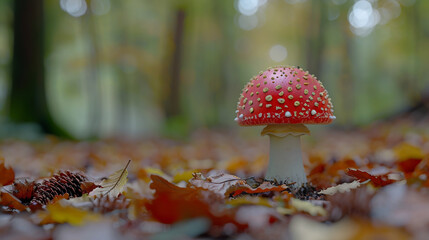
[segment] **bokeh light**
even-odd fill
[[[87,5],[85,0],[60,0],[60,6],[63,10],[69,14],[74,17],[79,17],[85,14],[87,10]]]
[[[374,9],[369,1],[365,0],[359,0],[353,5],[352,9],[349,14],[348,19],[351,26],[351,30],[357,35],[364,36],[368,35],[372,30],[380,21],[380,15],[378,10]]]
[[[270,57],[273,61],[278,62],[284,61],[287,57],[287,48],[282,45],[278,44],[273,46],[272,46],[269,51],[269,55]]]
[[[249,16],[255,14],[257,11],[259,6],[258,1],[259,0],[238,0],[237,4],[237,8],[240,13],[244,15]]]

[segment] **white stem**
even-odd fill
[[[300,136],[288,135],[284,137],[279,137],[269,134],[270,140],[270,148],[269,163],[265,178],[271,180],[283,181],[287,180],[287,182],[296,182],[296,186],[302,186],[300,185],[307,182],[307,181],[303,165],[301,145]]]

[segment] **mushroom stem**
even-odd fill
[[[269,125],[262,131],[261,135],[269,135],[270,139],[270,148],[269,163],[265,178],[271,180],[293,182],[298,186],[301,186],[302,184],[307,182],[306,176],[303,165],[301,145],[300,136],[309,133],[309,130],[302,124],[284,124],[280,125]]]

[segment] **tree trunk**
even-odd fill
[[[173,40],[170,44],[172,52],[168,68],[168,75],[166,81],[166,92],[164,96],[164,100],[163,104],[166,118],[169,118],[179,116],[181,112],[180,105],[181,100],[180,97],[180,87],[181,83],[180,78],[180,64],[182,56],[183,40],[184,25],[185,15],[185,11],[179,8],[176,11],[175,23],[173,31]]]
[[[44,63],[44,11],[43,0],[33,0],[29,1],[21,0],[14,0],[14,27],[12,73],[12,79],[9,102],[9,116],[11,121],[19,123],[30,122],[38,123],[45,133],[54,134],[65,137],[71,137],[68,133],[54,122],[50,114],[46,98]]]
[[[323,52],[325,45],[325,41],[324,37],[326,16],[326,9],[324,1],[313,0],[311,6],[310,18],[309,25],[307,28],[307,46],[306,50],[307,66],[309,71],[316,76],[321,77],[321,72],[323,56]]]
[[[91,138],[97,137],[101,130],[102,107],[102,103],[100,87],[99,80],[99,41],[97,37],[96,27],[92,13],[88,12],[82,22],[84,25],[85,30],[88,37],[88,54],[89,62],[87,71],[88,77],[86,80],[87,90],[88,122],[88,137]]]

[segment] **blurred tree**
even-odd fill
[[[100,54],[99,48],[100,40],[98,37],[95,21],[93,14],[89,10],[82,19],[82,23],[88,37],[88,58],[89,60],[87,68],[88,73],[88,77],[85,82],[86,86],[88,102],[88,137],[96,137],[100,132],[101,123],[100,118],[102,115],[102,105],[99,76]]]
[[[22,0],[14,0],[14,26],[12,73],[12,79],[9,103],[9,115],[11,120],[18,123],[33,122],[40,124],[43,131],[65,137],[71,137],[66,131],[56,124],[49,111],[46,96],[45,82],[44,61],[44,0],[34,0],[30,1]]]
[[[175,10],[175,15],[171,32],[169,33],[171,41],[168,43],[169,51],[167,50],[168,57],[169,59],[165,62],[167,63],[164,69],[166,69],[169,71],[165,71],[165,92],[163,104],[165,115],[168,118],[179,116],[181,112],[180,101],[181,103],[180,92],[181,81],[180,71],[183,46],[184,24],[186,15],[184,6],[178,6]]]
[[[328,20],[327,16],[326,5],[326,1],[312,0],[311,4],[311,8],[310,12],[306,35],[307,41],[306,54],[307,66],[309,71],[317,76],[321,76],[323,53],[325,46],[325,36],[326,38],[325,29],[326,21]]]

